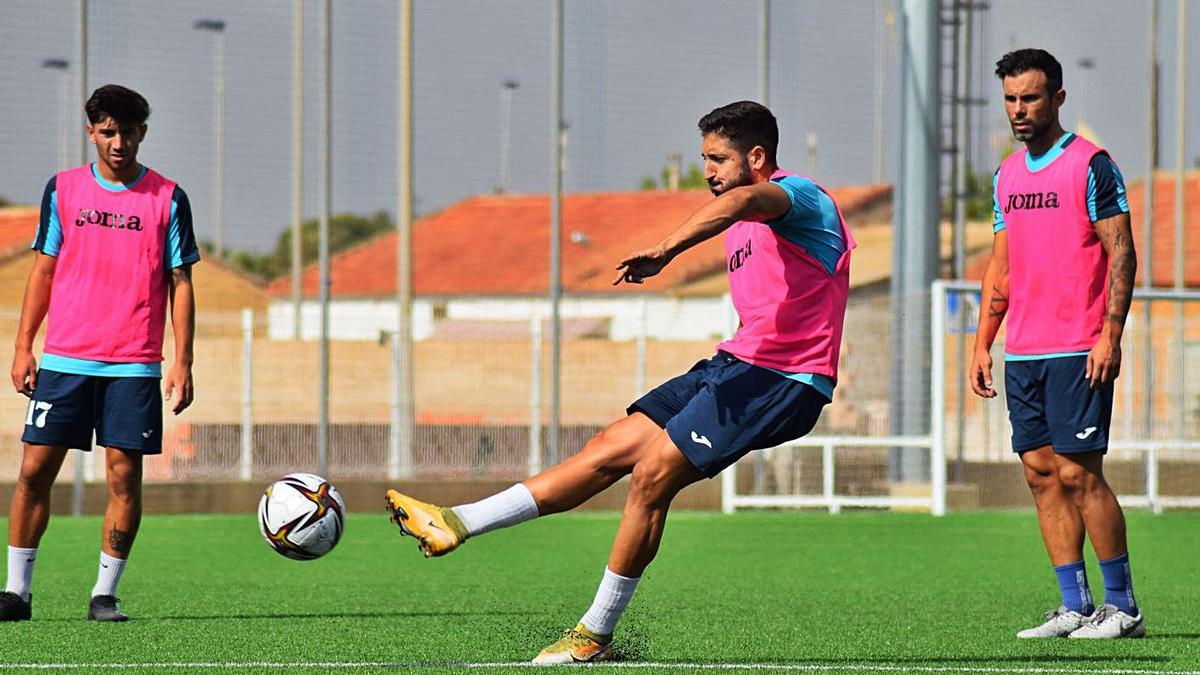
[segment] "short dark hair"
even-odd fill
[[[1045,74],[1050,95],[1052,95],[1061,89],[1063,84],[1063,77],[1061,64],[1047,51],[1040,49],[1027,48],[1013,51],[1006,54],[996,63],[995,75],[1002,80],[1007,77],[1015,76],[1031,70],[1039,70]]]
[[[119,124],[130,124],[139,126],[145,123],[151,113],[150,106],[144,97],[135,91],[116,84],[107,84],[95,90],[85,105],[85,112],[90,123],[94,125],[109,117]]]
[[[717,134],[726,138],[741,152],[746,152],[755,146],[762,146],[766,152],[767,160],[772,164],[776,164],[776,155],[779,134],[776,119],[769,109],[758,103],[751,101],[739,101],[715,109],[700,119],[698,126],[702,135]]]

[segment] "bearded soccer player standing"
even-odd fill
[[[450,553],[470,537],[537,517],[573,509],[626,475],[633,474],[622,520],[593,604],[576,625],[534,659],[535,664],[593,662],[610,656],[614,629],[645,570],[657,552],[670,502],[682,488],[703,478],[711,478],[752,450],[773,447],[809,433],[833,393],[848,290],[850,251],[855,245],[835,203],[815,182],[777,168],[778,127],[770,111],[755,102],[738,102],[716,109],[699,121],[705,176],[715,196],[654,247],[634,253],[620,262],[616,283],[642,283],[689,248],[724,231],[731,291],[742,324],[733,339],[718,346],[716,355],[663,384],[629,406],[627,416],[612,423],[566,461],[480,502],[449,508],[423,503],[394,491],[388,491],[389,509],[404,534],[417,537],[426,556]]]
[[[983,280],[981,312],[970,379],[974,392],[985,399],[997,396],[992,386],[990,348],[1002,321],[1008,317],[1005,357],[1005,383],[1014,452],[1019,453],[1034,498],[1043,539],[1061,589],[1062,606],[1047,613],[1044,624],[1019,632],[1017,637],[1138,638],[1145,634],[1144,618],[1134,599],[1123,513],[1101,470],[1108,444],[1114,380],[1120,372],[1122,331],[1131,302],[1136,263],[1123,179],[1106,151],[1061,127],[1058,113],[1066,98],[1060,63],[1042,49],[1023,49],[1004,55],[995,71],[1003,84],[1005,107],[1015,138],[1026,146],[1003,161],[995,176],[995,236],[992,256]],[[1083,555],[1084,534],[1090,539],[1104,577],[1105,601],[1095,608],[1087,583]]]
[[[16,391],[30,398],[23,436],[24,452],[10,511],[6,592],[0,593],[0,621],[30,620],[32,612],[31,583],[40,541],[48,525],[51,488],[70,447],[90,452],[93,434],[106,451],[108,492],[97,581],[92,590],[87,616],[94,621],[126,621],[115,594],[139,527],[141,514],[143,456],[162,452],[162,346],[168,301],[175,338],[175,361],[163,383],[168,401],[178,392],[172,410],[177,415],[191,404],[194,315],[191,265],[199,260],[188,197],[175,183],[138,163],[137,155],[151,108],[141,94],[115,84],[97,88],[85,105],[89,140],[96,146],[98,161],[54,175],[45,188],[38,231],[33,246],[37,253],[24,296],[11,376]],[[41,369],[31,349],[43,319],[48,319]]]

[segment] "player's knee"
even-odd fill
[[[638,462],[633,470],[630,482],[629,499],[638,504],[649,506],[660,506],[668,504],[674,495],[668,487],[674,482],[670,480],[668,467],[650,456]]]
[[[112,470],[111,466],[108,475],[108,491],[111,498],[127,502],[141,502],[141,479],[140,472],[134,472],[127,469]]]
[[[1024,474],[1026,482],[1033,493],[1037,495],[1057,486],[1059,480],[1056,472],[1050,467],[1031,466],[1027,464],[1024,467]]]
[[[589,441],[587,449],[592,451],[582,454],[590,464],[590,469],[597,474],[610,475],[616,479],[627,474],[636,462],[637,440],[629,434],[610,426],[599,432]]]
[[[50,490],[57,472],[54,466],[35,458],[25,457],[22,461],[18,477],[17,486],[24,491],[39,493]]]
[[[1102,482],[1099,476],[1087,468],[1077,463],[1066,463],[1058,467],[1057,472],[1058,479],[1065,489],[1076,494],[1083,494],[1097,488]]]

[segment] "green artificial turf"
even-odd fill
[[[1148,638],[1122,641],[1018,641],[1013,633],[1040,621],[1041,612],[1058,604],[1058,591],[1031,512],[989,512],[932,517],[922,514],[673,513],[659,556],[648,570],[616,637],[623,664],[640,672],[693,672],[702,664],[774,664],[796,672],[1033,672],[1200,671],[1200,515],[1128,513],[1132,569],[1138,598],[1147,616]],[[0,625],[0,669],[19,664],[82,664],[85,672],[106,664],[156,664],[147,670],[269,670],[268,663],[364,664],[362,672],[461,672],[469,665],[527,661],[586,611],[602,573],[619,516],[583,513],[551,517],[475,539],[445,558],[425,560],[382,514],[352,514],[339,547],[318,561],[298,562],[279,557],[261,539],[253,516],[147,516],[119,591],[132,622],[98,625],[84,620],[100,542],[99,519],[55,517],[42,544],[34,582],[34,621]],[[1089,550],[1089,581],[1098,600],[1102,598],[1102,577]],[[477,672],[530,672],[523,667],[478,667]]]

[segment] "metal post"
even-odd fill
[[[218,257],[224,257],[225,251],[224,230],[225,226],[223,214],[224,202],[223,194],[224,142],[225,77],[224,73],[225,49],[225,35],[222,23],[222,29],[217,33],[216,62],[216,82],[215,101],[217,109],[215,125],[216,133],[215,145],[214,188],[214,218],[216,226],[215,245]]]
[[[835,515],[840,512],[840,505],[836,502],[835,495],[835,457],[833,445],[827,442],[822,447],[822,473],[823,495],[825,500],[827,501],[829,513]]]
[[[759,33],[760,51],[759,57],[760,73],[760,88],[761,104],[769,108],[770,102],[770,0],[761,0]]]
[[[542,467],[541,419],[542,411],[542,345],[543,341],[541,317],[535,308],[530,323],[531,337],[530,410],[528,468],[528,475],[533,476],[540,472]]]
[[[330,314],[329,228],[331,205],[331,155],[332,133],[331,129],[332,99],[331,91],[332,43],[332,0],[324,0],[321,38],[322,50],[322,62],[321,91],[322,109],[320,138],[321,158],[319,199],[320,203],[319,240],[319,283],[320,305],[319,358],[319,406],[317,462],[319,475],[328,478],[330,433],[329,399],[330,379],[330,346],[329,342]]]
[[[241,448],[239,477],[243,480],[250,480],[252,476],[253,448],[253,412],[252,405],[253,389],[252,385],[253,369],[253,335],[254,321],[253,310],[249,308],[243,308],[242,315],[243,351],[241,425]]]
[[[897,183],[899,208],[895,209],[894,264],[892,284],[892,318],[893,352],[890,425],[892,436],[924,434],[930,419],[928,394],[930,390],[928,294],[931,282],[937,277],[939,253],[939,165],[940,145],[938,65],[940,61],[939,3],[933,0],[903,0],[901,72],[902,105],[901,142],[901,169]],[[920,448],[894,448],[889,454],[889,478],[901,481],[923,481],[929,477],[928,455]]]
[[[563,23],[564,5],[563,0],[552,0],[551,112],[550,127],[552,188],[551,192],[550,245],[550,271],[551,389],[549,432],[549,452],[551,464],[558,464],[560,454],[561,376],[561,323],[560,310],[562,292],[561,247],[562,184],[563,126]]]
[[[1159,131],[1158,121],[1159,111],[1159,71],[1158,48],[1159,24],[1159,0],[1151,0],[1149,4],[1148,71],[1149,94],[1148,98],[1147,153],[1147,165],[1144,183],[1144,203],[1142,251],[1138,261],[1141,268],[1144,288],[1151,288],[1153,284],[1153,237],[1156,170],[1158,165]],[[1143,376],[1142,417],[1142,436],[1148,439],[1153,435],[1155,376],[1152,337],[1152,302],[1142,301],[1142,317],[1143,329],[1141,333],[1142,347],[1141,351]]]
[[[931,358],[933,375],[930,381],[930,391],[931,411],[929,423],[931,445],[930,449],[931,479],[931,515],[942,516],[946,511],[946,462],[945,439],[945,343],[947,291],[944,282],[938,280],[933,282],[931,289],[930,316],[930,332],[933,337]]]
[[[1152,442],[1147,449],[1146,468],[1146,486],[1147,496],[1150,503],[1152,512],[1156,514],[1162,514],[1163,508],[1159,496],[1159,475],[1158,446]]]
[[[735,463],[721,472],[721,496],[722,512],[726,514],[731,514],[735,512],[734,500],[736,493],[736,482],[737,464]]]
[[[635,389],[635,399],[646,393],[647,365],[648,311],[648,300],[644,295],[639,301],[639,329],[636,339]]]
[[[293,0],[293,27],[292,44],[293,48],[292,97],[292,171],[291,182],[292,216],[291,267],[293,317],[293,339],[300,340],[302,336],[302,277],[303,255],[302,251],[303,197],[303,0]]]
[[[79,98],[78,105],[82,106],[88,98],[87,85],[87,59],[88,5],[87,0],[79,0],[77,11],[78,15],[77,54],[76,58],[78,75]],[[72,495],[72,515],[82,515],[84,502],[86,453],[80,452],[75,456]],[[80,165],[88,164],[89,156],[89,140],[86,131],[81,135],[80,156]]]
[[[393,478],[407,478],[413,474],[415,417],[412,330],[413,285],[412,270],[413,178],[413,79],[412,75],[413,45],[413,0],[402,0],[400,15],[400,78],[399,82],[400,106],[398,162],[397,249],[397,341],[393,356],[393,367],[396,403],[394,461],[395,472],[389,476]]]
[[[1174,286],[1176,290],[1183,290],[1185,284],[1184,273],[1185,234],[1184,209],[1186,170],[1187,101],[1187,76],[1190,69],[1187,60],[1188,26],[1188,1],[1180,0],[1178,4],[1177,32],[1176,93],[1176,148],[1174,262]],[[1175,438],[1182,438],[1185,432],[1185,421],[1186,415],[1184,402],[1185,380],[1185,329],[1186,321],[1183,304],[1176,302],[1175,307],[1175,341],[1180,359],[1176,367],[1171,368],[1172,375],[1173,427]]]
[[[506,79],[501,84],[501,128],[500,167],[499,178],[496,188],[497,194],[506,194],[509,189],[509,158],[511,127],[512,107],[515,90],[519,88],[519,82],[514,79]]]

